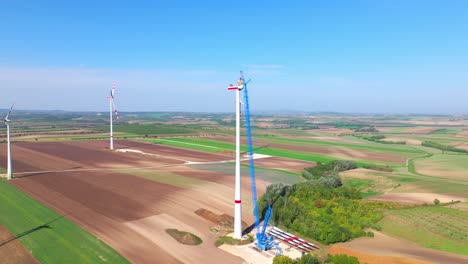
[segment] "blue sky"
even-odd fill
[[[124,1],[21,1],[3,0],[0,12],[0,108],[4,108],[14,101],[21,109],[53,109],[99,111],[107,109],[106,96],[113,80],[118,84],[117,104],[121,111],[233,111],[233,95],[225,90],[226,85],[235,81],[241,68],[253,79],[250,88],[252,108],[259,110],[291,110],[378,113],[468,113],[468,1],[372,0],[334,1],[150,1],[143,3]]]

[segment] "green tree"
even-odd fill
[[[320,264],[320,263],[319,259],[315,256],[310,254],[303,254],[301,258],[296,261],[296,264]]]
[[[279,255],[281,256],[275,256],[273,260],[273,264],[295,264],[293,260],[289,257],[284,255]]]
[[[440,204],[440,200],[436,198],[437,199],[433,199],[435,200],[433,201],[435,205],[439,205]]]
[[[339,254],[341,255],[328,255],[330,264],[360,264],[359,260],[355,257],[354,256],[350,256],[343,254]]]

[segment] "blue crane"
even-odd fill
[[[265,217],[263,221],[263,227],[260,226],[260,219],[258,209],[256,187],[256,181],[254,161],[253,154],[253,149],[251,127],[250,117],[249,102],[247,84],[249,81],[245,81],[243,73],[241,72],[240,80],[243,85],[244,105],[245,109],[244,113],[246,122],[246,131],[248,150],[249,166],[251,181],[252,196],[254,211],[255,222],[256,238],[256,246],[260,249],[264,251],[268,250],[275,246],[276,250],[276,255],[281,255],[282,253],[281,249],[276,241],[270,236],[266,233],[269,221],[272,211],[272,207],[267,193],[266,196],[268,202],[268,206],[267,211]]]

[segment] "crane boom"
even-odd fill
[[[255,167],[253,154],[253,149],[251,127],[250,117],[249,100],[248,94],[247,83],[244,78],[242,71],[241,73],[240,82],[242,82],[244,89],[244,100],[246,127],[246,131],[248,150],[249,163],[249,167],[251,182],[252,194],[252,198],[254,210],[255,223],[256,237],[257,241],[256,246],[262,250],[268,250],[274,246],[276,249],[276,254],[281,255],[281,250],[278,245],[273,239],[273,237],[266,234],[266,230],[271,215],[272,209],[271,205],[269,202],[267,212],[263,221],[263,227],[260,227],[260,219],[258,210],[257,195],[256,186]]]

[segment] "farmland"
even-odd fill
[[[7,187],[35,200],[50,214],[38,226],[60,217],[49,226],[61,225],[63,221],[78,225],[85,235],[99,239],[101,247],[113,248],[123,261],[149,263],[157,256],[169,263],[179,263],[194,259],[209,263],[213,256],[225,259],[227,263],[242,263],[241,259],[215,247],[215,242],[221,234],[212,233],[214,224],[194,213],[200,209],[208,210],[216,215],[232,215],[234,142],[231,116],[222,114],[146,113],[122,113],[120,123],[115,126],[116,152],[108,151],[106,117],[97,114],[71,115],[72,120],[53,114],[59,124],[54,128],[45,126],[46,114],[39,118],[24,114],[28,119],[17,126],[13,144],[15,180],[2,183]],[[452,126],[446,117],[417,117],[409,119],[397,116],[389,118],[328,115],[313,115],[290,118],[254,116],[254,151],[265,156],[255,160],[257,171],[257,192],[261,195],[272,182],[290,185],[305,182],[300,172],[306,167],[314,167],[316,162],[327,163],[334,160],[353,160],[360,168],[339,173],[344,186],[357,189],[365,199],[399,203],[405,209],[385,210],[380,233],[374,230],[377,240],[389,235],[421,245],[411,250],[437,255],[440,259],[451,259],[450,252],[465,254],[459,240],[467,233],[462,227],[451,235],[444,233],[446,227],[434,227],[426,220],[435,217],[439,219],[465,210],[464,202],[445,207],[416,206],[431,204],[436,197],[442,202],[449,202],[453,200],[468,201],[468,180],[464,174],[467,154],[461,153],[443,153],[440,149],[420,145],[424,140],[457,147],[468,144],[468,123],[459,122]],[[245,155],[241,169],[244,221],[252,223],[249,174]],[[204,243],[188,249],[167,234],[166,229],[177,229],[199,237]],[[358,250],[371,254],[385,251],[370,242]],[[15,230],[0,219],[9,232],[17,234],[28,230],[21,225]],[[400,255],[403,249],[395,246],[392,252],[384,252],[389,256]],[[0,162],[5,163],[5,145],[0,143]],[[75,240],[64,240],[55,246],[62,249]],[[27,235],[18,240],[30,249],[24,238],[36,236]],[[402,144],[378,142],[384,140],[406,142]],[[43,228],[33,233],[41,234],[52,230]],[[248,149],[244,139],[240,150],[244,152]],[[419,223],[415,221],[415,215],[425,215]],[[358,238],[358,244],[373,238]],[[423,243],[424,240],[437,241],[432,244]],[[128,123],[125,117],[131,117],[133,121]],[[139,241],[136,246],[127,241]],[[42,262],[37,256],[34,249],[33,257]],[[417,230],[414,225],[424,227]],[[380,139],[372,142],[371,137]],[[5,173],[0,167],[0,174]]]
[[[389,216],[384,219],[381,223],[384,230],[388,233],[422,245],[426,247],[455,253],[468,255],[468,212],[440,206],[427,206],[405,209],[388,211]]]
[[[346,159],[355,160],[362,164],[373,164],[400,165],[406,162],[405,155],[407,158],[423,156],[424,152],[414,149],[404,149],[400,148],[375,146],[371,145],[362,147],[350,144],[331,142],[323,142],[318,143],[313,141],[292,139],[289,141],[286,139],[266,139],[262,138],[256,141],[258,146],[269,146],[258,151],[262,154],[315,162],[327,162],[337,159]],[[235,146],[231,139],[223,138],[169,138],[165,139],[152,140],[152,142],[157,143],[214,152],[219,152],[225,150],[233,151]],[[246,152],[247,148],[246,145],[242,145],[241,150]]]
[[[228,263],[238,263],[238,258],[228,255],[214,246],[216,236],[207,232],[212,226],[193,212],[201,208],[216,212],[231,213],[229,206],[232,202],[232,188],[229,175],[205,172],[183,166],[185,160],[204,161],[223,160],[231,158],[222,155],[208,154],[192,151],[177,154],[180,150],[176,148],[126,141],[117,143],[118,148],[130,148],[143,150],[148,154],[156,152],[157,156],[134,153],[112,153],[100,147],[108,143],[99,141],[84,141],[82,142],[55,142],[21,143],[15,144],[13,150],[18,158],[14,160],[17,170],[17,179],[10,182],[17,188],[64,215],[56,223],[63,220],[70,219],[104,241],[115,249],[131,262],[149,263],[156,258],[171,263],[185,262],[194,258],[209,263],[206,252],[211,252],[209,256],[217,255]],[[164,230],[177,229],[186,231],[198,236],[205,242],[196,249],[186,249],[184,245],[158,239],[162,237],[172,239]],[[20,159],[26,159],[34,155],[36,162],[23,163]],[[244,178],[245,194],[249,191],[249,178]],[[251,207],[247,199],[245,206],[246,213]],[[0,160],[4,161],[5,153],[0,151]],[[66,239],[64,243],[71,243],[76,241]],[[62,250],[63,245],[57,245],[57,250]],[[117,208],[109,204],[120,204]],[[247,213],[245,219],[251,221]],[[15,189],[6,183],[7,187]],[[138,241],[137,247],[133,244]]]
[[[447,155],[437,154],[423,159],[419,159],[415,161],[415,168],[418,173],[430,176],[436,176],[443,177],[448,179],[452,179],[467,180],[466,176],[466,172],[468,169],[468,155]]]
[[[69,263],[73,262],[90,263],[129,263],[112,249],[102,242],[59,214],[48,208],[1,180],[0,181],[0,217],[0,223],[6,227],[14,236],[22,242],[38,261],[45,263]]]

